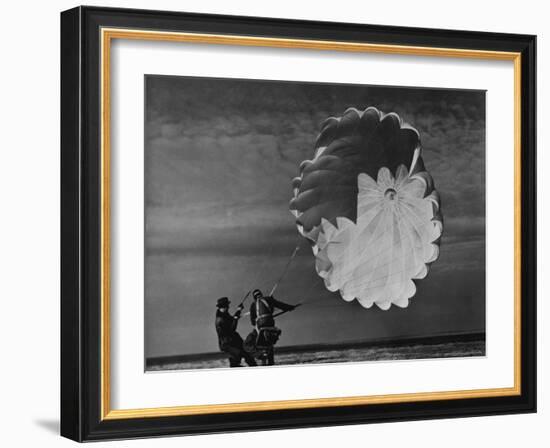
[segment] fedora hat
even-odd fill
[[[228,298],[226,297],[222,297],[217,300],[217,307],[220,308],[225,307],[229,307],[230,302]]]

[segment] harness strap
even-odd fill
[[[269,327],[259,328],[258,324],[258,320],[265,317],[273,317],[273,312],[267,313],[260,313],[260,300],[269,311],[270,307],[267,301],[262,297],[256,301],[256,318],[255,327],[257,332],[256,345],[257,347],[262,334],[262,331],[270,329],[274,329],[277,327]]]
[[[273,313],[260,313],[260,306],[259,302],[261,301],[265,307],[269,310],[270,309],[269,305],[266,300],[262,297],[256,301],[256,321],[255,326],[259,334],[260,330],[258,326],[258,320],[261,318],[268,317],[272,317]]]

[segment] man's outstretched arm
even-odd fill
[[[233,320],[232,325],[233,330],[236,330],[238,323],[239,320],[241,316],[241,314],[243,307],[244,306],[240,305],[239,306],[233,316]]]
[[[269,297],[269,301],[271,305],[283,311],[290,311],[296,309],[295,305],[288,304],[277,300],[273,297]]]

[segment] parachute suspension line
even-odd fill
[[[239,306],[243,305],[244,307],[244,303],[245,303],[247,299],[250,295],[252,291],[253,290],[249,290],[244,297],[240,303]]]
[[[300,303],[303,305],[308,305],[319,302],[326,301],[326,297],[310,297]],[[307,293],[306,296],[307,298]]]
[[[260,263],[257,264],[255,270],[255,274],[252,283],[253,287],[255,288],[259,281],[261,281],[268,267],[268,261],[270,258],[270,256],[273,251],[273,246],[269,246],[269,254],[264,254]],[[252,292],[252,290],[249,291]]]
[[[272,296],[277,288],[279,284],[283,279],[287,272],[290,265],[297,254],[300,248],[300,242],[295,248],[284,269],[281,275],[274,285],[269,294],[269,296]]]

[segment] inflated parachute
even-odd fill
[[[345,301],[357,299],[366,309],[375,304],[386,311],[393,304],[404,308],[417,291],[413,280],[424,278],[428,272],[428,265],[436,260],[439,254],[439,243],[443,227],[439,196],[422,160],[419,133],[394,113],[384,114],[372,106],[362,111],[350,107],[341,117],[331,117],[324,122],[317,141],[313,159],[302,162],[300,166],[300,176],[293,180],[294,196],[290,203],[300,233],[311,241],[316,261],[316,269],[330,291],[339,291]]]

